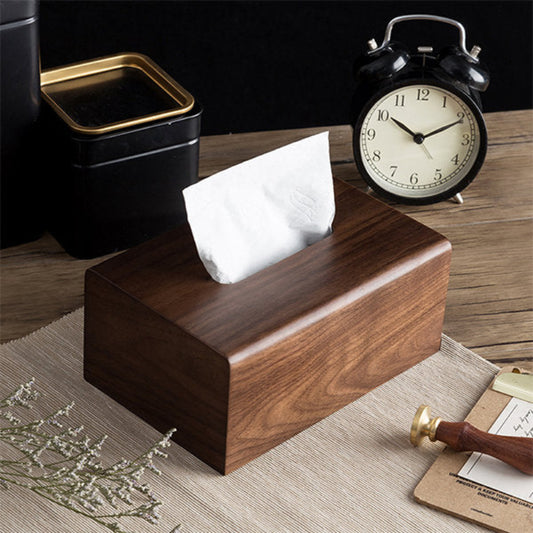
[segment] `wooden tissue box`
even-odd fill
[[[189,227],[185,225],[89,269],[86,274],[84,378],[161,431],[177,427],[174,440],[221,473],[228,474],[439,350],[451,256],[451,244],[441,235],[341,181],[334,180],[337,211],[332,235],[234,285],[220,285],[210,278],[199,259]]]

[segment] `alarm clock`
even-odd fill
[[[428,204],[454,197],[462,203],[460,192],[472,182],[482,166],[487,150],[487,132],[481,109],[480,92],[485,91],[489,83],[489,72],[479,61],[480,47],[474,46],[469,53],[466,48],[466,33],[463,25],[452,19],[430,15],[405,15],[393,19],[388,23],[382,44],[378,46],[374,38],[368,42],[368,51],[354,63],[354,75],[357,83],[352,102],[353,149],[355,162],[362,176],[370,188],[383,197],[404,204]],[[397,23],[414,20],[434,21],[454,25],[459,31],[459,44],[448,46],[436,53],[431,46],[419,46],[414,53],[402,44],[391,40],[392,29]]]

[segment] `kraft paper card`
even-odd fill
[[[533,489],[533,476],[528,476],[509,466],[488,456],[476,453],[469,454],[456,452],[446,447],[414,490],[415,501],[500,532],[521,533],[533,530],[533,504],[531,500]],[[501,434],[521,436],[528,436],[533,426],[533,412],[529,412],[531,404],[491,389],[492,382],[468,415],[465,420],[481,430]],[[511,371],[513,367],[504,367],[499,374]]]

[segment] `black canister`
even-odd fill
[[[0,0],[0,99],[1,103],[0,116],[0,162],[0,227],[1,231],[0,242],[2,248],[30,241],[39,237],[43,231],[43,223],[41,215],[42,200],[40,187],[41,179],[37,165],[36,125],[40,108],[38,5],[36,0]]]
[[[181,190],[197,181],[201,108],[191,95],[147,57],[140,54],[125,53],[43,71],[41,77],[41,90],[44,101],[42,119],[45,160],[52,180],[48,201],[47,228],[71,256],[81,258],[91,258],[128,248],[177,226],[187,219]]]

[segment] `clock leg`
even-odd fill
[[[458,193],[450,199],[452,200],[452,201],[458,204],[463,204],[464,202],[462,195],[459,193]]]

